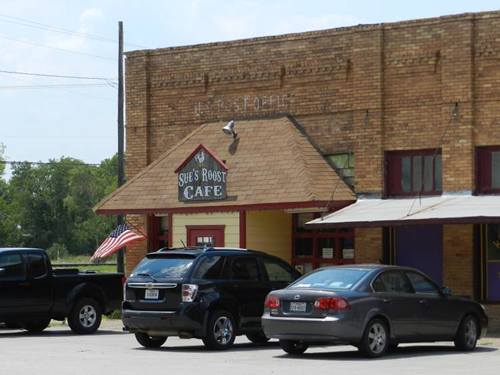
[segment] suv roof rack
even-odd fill
[[[205,246],[200,246],[178,247],[165,247],[158,250],[160,252],[172,251],[181,250],[179,251],[188,250],[198,250],[203,252],[212,251],[246,251],[248,250],[243,248],[221,247],[216,247],[204,245]]]

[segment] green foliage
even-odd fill
[[[64,246],[70,254],[90,255],[114,227],[116,222],[114,217],[96,216],[91,208],[116,188],[117,172],[117,156],[112,158],[104,160],[99,166],[89,166],[76,159],[64,157],[42,165],[34,165],[27,163],[20,163],[13,166],[11,179],[7,182],[0,180],[0,246],[28,246],[46,248]]]
[[[47,249],[46,248],[46,252],[52,262],[59,260],[62,258],[65,258],[69,256],[69,253],[65,245],[60,243],[55,243]]]
[[[0,142],[0,176],[2,176],[4,172],[6,166],[4,162],[3,164],[4,158],[5,148],[6,148],[4,144]]]

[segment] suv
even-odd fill
[[[124,287],[124,300],[122,306],[122,320],[127,331],[134,333],[137,340],[143,347],[156,348],[162,346],[168,336],[178,336],[182,338],[200,338],[209,349],[223,350],[231,347],[237,335],[246,335],[253,343],[264,343],[268,341],[262,330],[261,321],[265,297],[271,290],[283,288],[301,275],[282,259],[252,250],[208,247],[210,248],[191,248],[163,249],[147,255],[132,272]]]

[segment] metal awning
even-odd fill
[[[483,223],[500,222],[500,196],[445,195],[444,195],[437,197],[407,198],[399,199],[361,199],[342,209],[307,223],[312,227],[376,227],[390,225],[400,225],[434,223]]]

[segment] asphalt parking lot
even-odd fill
[[[487,337],[481,340],[477,350],[466,354],[455,351],[451,343],[435,344],[403,345],[396,352],[376,360],[368,360],[359,355],[355,348],[346,346],[309,348],[303,356],[298,358],[288,357],[275,341],[263,346],[253,345],[243,337],[239,337],[233,350],[224,352],[213,352],[205,350],[200,340],[183,340],[171,337],[160,350],[148,350],[139,346],[132,335],[121,332],[120,321],[105,321],[99,333],[88,336],[73,335],[69,328],[56,323],[40,335],[29,335],[24,331],[0,329],[0,374],[18,375],[53,375],[136,374],[219,374],[243,375],[250,374],[303,374],[309,371],[324,374],[330,372],[357,374],[435,374],[498,374],[500,366],[500,338]]]

